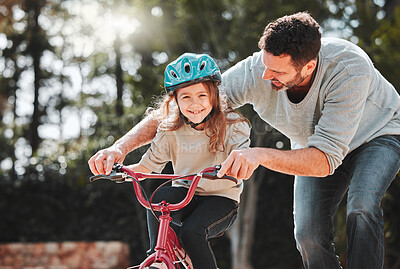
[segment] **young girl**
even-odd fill
[[[160,121],[158,131],[149,148],[139,163],[128,167],[137,172],[161,172],[167,162],[171,161],[175,174],[187,174],[196,173],[207,167],[214,166],[223,162],[232,150],[249,147],[250,128],[248,121],[228,107],[219,94],[218,87],[221,81],[220,71],[213,59],[209,55],[185,53],[166,67],[165,74],[165,86],[167,93],[164,99],[157,108],[150,113]],[[210,238],[222,235],[234,221],[236,217],[240,195],[243,188],[242,182],[234,183],[227,180],[213,180],[201,179],[193,199],[190,204],[181,210],[171,213],[174,223],[180,226],[178,234],[186,250],[191,258],[194,268],[200,269],[204,268],[211,269],[217,267],[214,255],[208,242]],[[159,202],[163,200],[172,203],[180,202],[186,195],[190,182],[183,180],[176,180],[171,185],[162,188],[154,195],[153,202]],[[154,251],[158,229],[158,222],[151,213],[147,212],[150,243],[150,252]]]

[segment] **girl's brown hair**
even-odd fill
[[[209,150],[212,154],[218,151],[225,151],[224,141],[226,133],[226,126],[233,123],[246,121],[250,125],[249,121],[231,108],[227,103],[225,98],[220,94],[216,83],[211,81],[200,82],[205,86],[209,93],[210,103],[213,108],[211,117],[205,122],[204,129],[205,134],[210,138]],[[185,124],[183,117],[180,115],[180,111],[176,101],[176,93],[179,89],[166,94],[156,106],[156,108],[151,108],[147,110],[147,114],[157,119],[160,123],[160,129],[168,131],[175,131]],[[228,118],[229,113],[236,113],[238,117]]]

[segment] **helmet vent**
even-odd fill
[[[185,71],[186,73],[190,73],[190,68],[191,70],[190,65],[189,63],[185,63],[184,66]]]
[[[200,70],[203,70],[206,65],[206,61],[203,61],[200,66]]]
[[[172,70],[171,69],[170,73],[173,77],[177,78],[177,74]]]

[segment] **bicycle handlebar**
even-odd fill
[[[143,206],[149,209],[151,208],[157,211],[161,211],[162,206],[158,202],[157,204],[149,203],[145,198],[139,182],[140,179],[183,179],[192,181],[186,196],[182,201],[176,204],[168,204],[167,206],[169,211],[175,211],[180,209],[186,206],[191,200],[194,195],[197,186],[201,178],[204,178],[212,180],[219,179],[227,179],[232,181],[237,184],[238,180],[236,178],[226,175],[220,178],[217,177],[217,174],[221,166],[217,165],[213,167],[209,167],[204,169],[197,174],[187,175],[163,174],[152,174],[135,172],[128,168],[120,164],[114,164],[112,171],[109,175],[97,175],[90,177],[90,183],[100,179],[105,179],[119,183],[127,182],[128,181],[132,181],[137,199]]]

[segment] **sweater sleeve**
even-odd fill
[[[162,170],[167,163],[170,159],[170,148],[168,140],[168,135],[166,131],[162,131],[158,130],[156,135],[152,141],[150,146],[146,152],[142,157],[139,163],[143,165],[152,171],[160,174]]]
[[[331,84],[326,93],[320,119],[315,127],[314,134],[310,137],[306,147],[315,147],[325,153],[330,167],[330,174],[333,174],[335,170],[340,164],[349,151],[349,145],[353,138],[359,126],[364,110],[368,94],[368,90],[370,81],[369,77],[369,70],[361,65],[356,69],[346,68],[346,66],[341,66],[343,71],[337,74],[335,78],[331,80]]]

